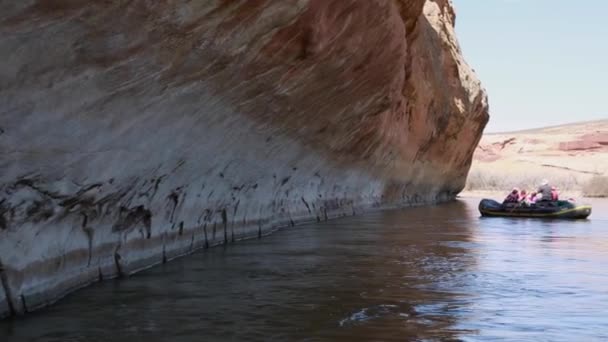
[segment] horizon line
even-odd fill
[[[569,126],[587,124],[603,122],[608,122],[608,118],[604,119],[599,119],[580,121],[576,121],[559,124],[529,128],[522,129],[516,130],[503,131],[489,132],[484,132],[483,135],[492,135],[505,134],[526,133],[531,132],[548,129],[564,127],[565,126]]]

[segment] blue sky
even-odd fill
[[[491,118],[485,132],[507,131],[579,121],[608,118],[608,0],[567,1],[563,0],[453,0],[457,12],[456,29],[464,56],[481,80],[489,95]]]

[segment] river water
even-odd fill
[[[380,212],[318,224],[287,229],[265,238],[207,250],[151,269],[126,279],[99,283],[69,296],[54,306],[17,319],[0,322],[0,341],[147,341],[554,341],[608,341],[608,201],[593,201],[594,213],[587,221],[545,221],[520,219],[480,218],[476,208],[479,199],[464,199],[444,205]]]

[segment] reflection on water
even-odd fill
[[[254,341],[321,340],[344,341],[391,340],[402,341],[506,340],[592,341],[608,340],[608,222],[606,202],[597,202],[591,221],[546,221],[479,218],[474,199],[433,207],[390,211],[285,230],[266,238],[199,253],[147,271],[125,280],[105,282],[73,294],[55,306],[16,320],[0,323],[0,341],[204,341],[243,340]]]

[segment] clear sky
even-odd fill
[[[608,0],[589,0],[583,1],[561,0],[453,0],[457,12],[456,29],[464,56],[481,80],[489,95],[491,118],[485,132],[506,131],[545,126],[571,122],[608,118]]]

